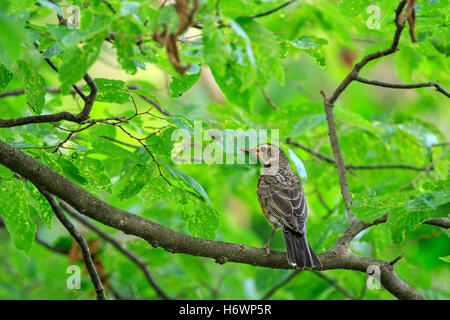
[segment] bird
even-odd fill
[[[310,269],[322,267],[322,265],[317,256],[309,244],[306,235],[307,206],[301,180],[295,172],[290,169],[289,160],[284,152],[278,146],[267,143],[263,143],[254,148],[242,149],[240,150],[257,158],[264,167],[259,178],[257,186],[257,196],[264,215],[273,228],[272,232],[264,247],[268,256],[270,253],[269,245],[273,236],[278,229],[282,228],[286,247],[288,263],[295,269]]]

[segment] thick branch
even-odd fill
[[[83,259],[90,276],[96,292],[98,300],[105,300],[107,299],[99,276],[92,259],[88,245],[85,240],[81,234],[71,222],[64,214],[58,204],[54,196],[45,191],[41,190],[38,186],[39,191],[43,194],[51,206],[55,214],[58,219],[68,231],[78,244],[82,252]]]
[[[138,256],[123,246],[122,243],[109,234],[98,227],[90,221],[84,216],[79,213],[65,202],[60,200],[60,206],[68,213],[74,218],[91,230],[98,234],[101,238],[110,243],[119,251],[127,257],[141,269],[150,285],[152,286],[158,295],[160,297],[165,300],[170,300],[170,299],[159,286],[155,281],[148,268],[147,263]]]
[[[249,264],[255,266],[288,269],[292,268],[287,261],[286,253],[271,251],[268,256],[263,248],[256,248],[239,244],[214,241],[188,236],[174,231],[131,213],[115,208],[81,188],[68,179],[34,159],[0,140],[0,164],[19,174],[41,188],[65,201],[82,214],[104,224],[122,231],[127,234],[132,234],[145,240],[155,247],[159,246],[173,253],[181,253],[216,259],[218,263],[232,262]],[[357,256],[349,252],[339,253],[332,249],[318,254],[319,259],[323,266],[320,270],[335,269],[343,269],[356,270],[365,273],[368,267],[375,264],[380,266],[381,274],[381,281],[387,290],[400,299],[422,299],[412,288],[398,277],[391,266],[385,261]]]

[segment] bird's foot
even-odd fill
[[[270,253],[270,249],[268,245],[266,245],[263,247],[266,253],[266,255],[268,255],[269,257]]]

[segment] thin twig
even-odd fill
[[[91,230],[98,234],[101,238],[110,243],[119,251],[123,254],[139,267],[144,274],[151,287],[153,287],[158,296],[165,300],[169,300],[171,299],[161,288],[155,281],[152,276],[150,271],[147,266],[147,262],[143,260],[138,256],[123,246],[118,240],[95,225],[84,216],[79,213],[65,202],[61,200],[59,203],[62,208],[74,218]]]
[[[166,110],[154,100],[149,97],[142,95],[139,94],[139,97],[145,101],[152,105],[157,109],[163,114],[167,116],[174,116],[174,114],[169,112]],[[131,90],[140,90],[141,88],[137,85],[127,85],[127,88]]]
[[[351,300],[358,300],[358,298],[351,294],[344,288],[341,286],[333,279],[320,272],[315,271],[311,271],[319,277],[327,282],[346,297]]]
[[[269,15],[279,10],[284,8],[289,5],[297,1],[298,0],[290,0],[283,4],[278,7],[277,7],[266,12],[254,15],[249,16],[249,18],[257,18]]]
[[[359,76],[355,76],[354,80],[363,83],[371,85],[383,87],[387,88],[406,89],[411,89],[429,87],[435,87],[437,91],[442,93],[443,94],[448,97],[450,97],[450,93],[443,88],[437,81],[424,83],[410,84],[396,84],[388,83],[376,80],[371,80],[365,79]]]
[[[100,136],[100,138],[101,138],[118,143],[128,147],[135,148],[135,149],[139,148],[139,146],[133,145],[116,139],[106,136]]]
[[[78,244],[82,252],[83,259],[90,276],[92,282],[94,286],[98,300],[107,300],[100,278],[96,269],[90,253],[89,247],[86,242],[82,235],[79,231],[72,223],[64,214],[58,204],[54,196],[43,190],[38,187],[38,189],[44,196],[51,206],[55,214],[58,219],[68,231]]]
[[[266,91],[262,86],[262,85],[257,82],[256,83],[257,85],[260,89],[265,99],[270,106],[271,107],[276,110],[277,110],[278,112],[279,108],[271,99],[268,95]]]
[[[390,260],[389,265],[394,266],[397,262],[403,258],[405,254],[403,253],[397,257],[391,261]]]
[[[426,170],[426,167],[418,167],[410,165],[398,164],[377,164],[373,165],[345,165],[346,170],[361,170],[384,169],[405,169],[417,171],[422,171]],[[312,154],[318,158],[327,162],[331,164],[335,164],[334,160],[326,155],[316,151],[296,141],[294,141],[287,137],[286,143],[300,148]]]
[[[420,174],[414,179],[410,182],[400,187],[400,191],[404,190],[405,189],[410,186],[410,185],[414,187],[415,183],[430,171],[436,163],[443,159],[450,150],[450,145],[448,145],[444,151],[439,158],[438,158],[429,164],[421,174]]]
[[[68,252],[68,250],[66,249],[57,247],[46,241],[40,237],[38,233],[36,233],[35,236],[35,241],[43,246],[48,249],[54,252],[62,254],[67,254]]]
[[[292,280],[297,274],[301,272],[301,270],[297,270],[293,272],[288,276],[288,277],[276,285],[267,292],[261,299],[262,300],[266,300],[270,298],[274,293],[282,287],[284,286]]]

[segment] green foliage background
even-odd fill
[[[135,111],[131,96],[141,112],[149,107],[137,94],[154,99],[176,116],[168,117],[153,109],[154,114],[137,117],[124,127],[138,137],[148,136],[157,128],[163,128],[146,140],[171,185],[162,178],[155,163],[142,147],[132,148],[101,138],[105,136],[136,145],[136,141],[114,126],[99,124],[79,133],[66,146],[73,148],[59,153],[33,147],[51,146],[66,138],[67,132],[57,130],[50,124],[38,124],[0,129],[0,138],[28,153],[110,204],[149,219],[177,231],[199,237],[261,247],[272,230],[260,211],[255,190],[260,168],[256,165],[176,164],[171,157],[174,147],[170,134],[179,128],[194,136],[193,123],[201,119],[204,129],[279,129],[282,148],[303,160],[308,179],[304,184],[309,209],[308,238],[316,253],[328,249],[348,224],[335,167],[302,150],[285,143],[287,137],[332,157],[320,90],[331,93],[348,73],[353,63],[366,54],[390,46],[395,28],[392,15],[398,1],[386,0],[309,1],[293,4],[270,15],[256,19],[248,18],[281,5],[285,1],[231,0],[202,0],[194,19],[204,27],[200,30],[192,28],[178,41],[181,64],[190,66],[183,76],[174,69],[164,48],[151,39],[151,34],[165,25],[170,30],[176,30],[178,19],[173,6],[159,7],[159,1],[108,1],[118,12],[112,13],[103,1],[93,0],[87,6],[77,0],[65,2],[60,7],[49,1],[9,0],[0,2],[0,92],[25,87],[25,95],[1,98],[0,118],[5,119],[64,111],[79,113],[83,100],[70,94],[71,85],[80,82],[88,70],[100,89],[90,117],[132,116]],[[400,190],[421,172],[401,169],[379,170],[354,170],[347,175],[355,203],[354,211],[360,219],[370,221],[390,210],[388,222],[371,228],[350,244],[356,253],[389,261],[404,252],[405,256],[395,267],[403,279],[428,299],[450,299],[448,258],[450,249],[447,230],[421,223],[429,219],[449,217],[450,183],[448,177],[450,158],[448,153],[415,186]],[[402,164],[424,167],[444,153],[445,145],[433,145],[450,140],[448,98],[432,89],[397,90],[352,83],[338,101],[335,109],[340,144],[346,164],[360,165],[383,164]],[[0,167],[0,212],[8,231],[0,230],[0,299],[93,299],[92,284],[84,273],[81,290],[67,290],[66,285],[68,258],[48,250],[34,241],[35,232],[56,246],[72,241],[54,218],[50,208],[33,186],[18,179],[7,169]],[[138,239],[127,238],[126,246],[147,260],[155,279],[168,295],[184,299],[211,299],[217,287],[220,299],[258,299],[292,272],[234,264],[217,265],[213,260],[180,254],[172,254]],[[418,0],[416,29],[418,43],[412,43],[405,30],[397,53],[369,64],[362,72],[363,77],[397,83],[413,83],[439,80],[443,87],[449,89],[449,0]],[[105,242],[99,252],[113,289],[130,298],[158,298],[138,268]],[[344,299],[344,295],[314,273],[302,272],[272,296],[278,299]],[[368,276],[354,271],[332,270],[323,272],[359,298]],[[69,3],[81,7],[81,29],[72,29],[58,25],[57,12],[66,16]],[[370,4],[381,7],[380,29],[369,29],[364,22],[372,15],[365,10]],[[386,290],[367,289],[363,299],[393,299]],[[280,231],[271,242],[272,249],[285,250]],[[44,86],[60,86],[62,93],[45,93]],[[260,86],[280,109],[275,111],[265,99]],[[60,69],[56,74],[42,58],[50,58]],[[77,129],[77,124],[60,122],[66,129]],[[138,84],[142,89],[138,91],[127,89],[129,84]],[[114,41],[104,41],[111,33],[115,34]],[[135,42],[142,35],[140,48]],[[82,229],[91,239],[96,236]]]

